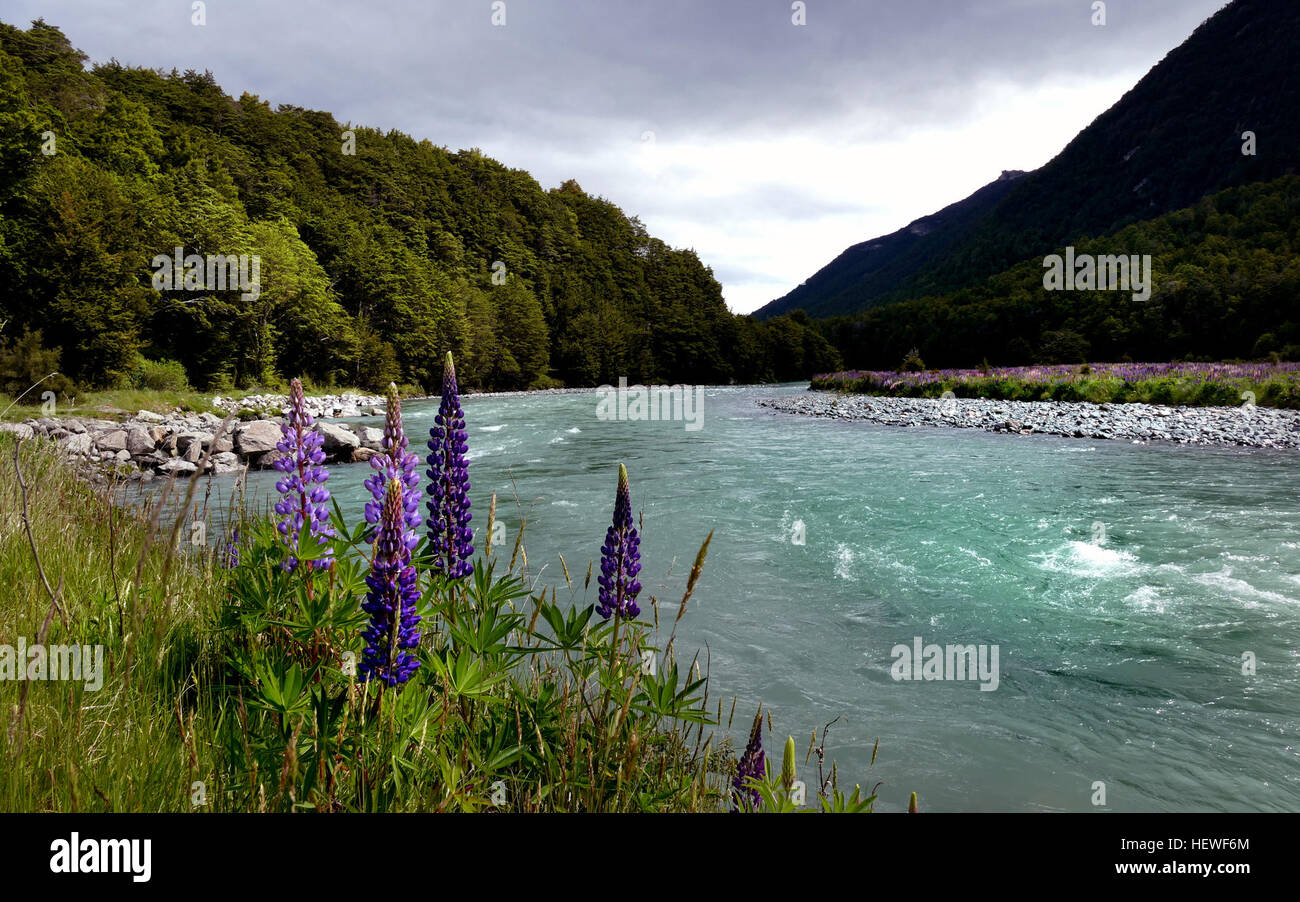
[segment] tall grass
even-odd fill
[[[5,759],[0,769],[0,811],[715,811],[730,808],[735,756],[730,739],[713,731],[736,715],[736,701],[710,698],[707,660],[677,655],[674,632],[690,601],[708,546],[701,547],[684,597],[662,610],[656,601],[646,621],[599,623],[585,597],[595,589],[590,568],[555,587],[531,589],[521,577],[525,525],[508,545],[479,555],[473,577],[448,585],[430,566],[423,544],[415,552],[424,596],[420,669],[400,691],[357,681],[352,665],[362,656],[360,597],[369,562],[364,523],[350,527],[336,514],[335,564],[328,570],[285,572],[278,534],[264,517],[241,517],[238,566],[225,570],[223,543],[190,545],[191,532],[154,513],[177,508],[173,502],[128,509],[80,482],[48,443],[0,437],[0,575],[8,599],[0,608],[0,643],[35,642],[48,618],[46,644],[104,645],[106,674],[97,692],[72,681],[0,681]],[[821,806],[829,810],[870,810],[874,798],[842,793],[827,779]],[[790,787],[771,774],[760,790],[773,810],[790,810]],[[214,536],[227,534],[228,524],[209,523]],[[817,808],[817,785],[809,786],[809,804]]]

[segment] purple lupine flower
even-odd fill
[[[426,504],[429,514],[426,520],[435,567],[454,580],[473,573],[473,566],[469,559],[473,553],[469,491],[470,487],[465,454],[468,450],[464,416],[460,403],[452,355],[448,351],[444,371],[440,408],[430,432],[427,476],[431,479],[426,491],[430,497]]]
[[[733,811],[757,811],[761,801],[760,793],[755,789],[746,785],[746,778],[764,779],[766,775],[765,755],[761,742],[762,713],[760,708],[755,717],[748,744],[738,763],[736,776],[733,781]]]
[[[365,517],[368,523],[376,525],[369,531],[367,538],[374,541],[383,507],[387,482],[396,477],[404,486],[403,503],[405,529],[404,542],[412,551],[419,542],[415,530],[423,522],[419,510],[420,494],[419,490],[418,455],[408,450],[409,443],[404,431],[400,401],[395,384],[390,383],[387,396],[386,418],[382,441],[382,453],[370,458],[370,465],[376,472],[364,481],[364,485],[370,491],[373,500],[365,504]]]
[[[292,380],[286,419],[282,426],[282,438],[276,448],[282,453],[272,466],[286,476],[275,484],[282,497],[274,509],[282,518],[277,527],[290,552],[282,566],[291,571],[297,568],[298,560],[293,554],[306,523],[311,535],[319,539],[332,538],[335,534],[329,523],[328,502],[331,496],[325,486],[329,473],[324,466],[323,435],[313,427],[315,419],[306,412],[301,381],[296,378]],[[330,567],[332,549],[326,549],[322,557],[311,562],[314,569]]]
[[[223,569],[234,569],[239,566],[240,556],[239,542],[241,537],[238,526],[233,526],[228,539],[223,545],[221,562]]]
[[[371,571],[366,580],[369,590],[361,608],[371,617],[363,636],[366,645],[357,671],[362,681],[376,679],[390,687],[405,683],[419,666],[419,662],[408,650],[418,647],[420,636],[416,628],[421,619],[415,610],[421,595],[418,588],[416,568],[411,564],[411,551],[406,542],[407,518],[405,503],[406,487],[399,478],[388,479],[375,544]]]
[[[641,568],[639,546],[639,536],[632,519],[629,482],[626,468],[620,463],[612,525],[608,529],[602,551],[599,600],[596,610],[605,620],[614,614],[626,619],[637,618],[640,610],[635,600],[642,587],[636,578]]]

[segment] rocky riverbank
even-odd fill
[[[1253,407],[1170,407],[1142,404],[1099,404],[1055,402],[1020,402],[973,399],[904,398],[862,395],[844,396],[823,392],[811,392],[791,397],[759,400],[759,405],[779,412],[901,427],[973,428],[1021,435],[1046,434],[1078,438],[1264,448],[1300,449],[1300,411]]]
[[[200,470],[215,476],[242,472],[245,468],[268,468],[281,453],[275,448],[280,439],[284,397],[266,396],[266,407],[248,407],[249,399],[239,399],[217,409],[228,410],[231,403],[249,419],[233,419],[219,439],[223,417],[211,412],[159,414],[143,410],[120,421],[93,417],[44,417],[17,423],[0,423],[0,432],[9,432],[19,439],[43,438],[53,442],[86,474],[97,481],[109,478],[149,481],[161,477],[189,477]],[[359,425],[350,426],[318,420],[328,460],[336,462],[366,461],[381,448],[382,429]],[[383,415],[383,399],[362,398],[379,404],[338,404],[338,398],[310,398],[307,406],[314,416],[354,416]]]
[[[351,418],[367,416],[383,416],[385,412],[385,400],[382,396],[370,395],[340,394],[342,395],[309,396],[304,399],[307,412],[317,419],[322,417]],[[262,394],[235,398],[215,397],[212,402],[214,409],[222,414],[241,413],[241,419],[277,417],[283,413],[288,401],[285,395]]]

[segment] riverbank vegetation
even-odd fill
[[[811,389],[886,396],[939,398],[950,392],[955,397],[1018,401],[1087,402],[1096,404],[1133,402],[1180,406],[1239,406],[1243,404],[1295,409],[1300,408],[1300,363],[1256,364],[1095,364],[1028,367],[926,370],[919,357],[908,355],[921,367],[896,371],[844,371],[813,376]]]

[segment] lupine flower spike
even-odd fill
[[[387,481],[375,545],[371,571],[366,580],[369,590],[361,608],[371,616],[363,635],[366,646],[357,670],[360,680],[378,680],[390,687],[405,683],[419,666],[419,661],[409,652],[418,646],[420,637],[416,628],[421,619],[415,611],[420,598],[415,567],[411,564],[411,550],[407,544],[408,523],[405,502],[406,487],[398,477]]]
[[[306,523],[311,535],[318,539],[332,538],[335,534],[329,523],[328,502],[331,496],[325,486],[329,473],[324,466],[323,435],[313,427],[314,419],[306,410],[301,381],[295,378],[292,382],[286,418],[281,427],[283,437],[276,447],[282,454],[273,464],[274,468],[286,475],[275,484],[282,497],[274,509],[282,518],[277,527],[290,552],[282,566],[287,570],[294,570],[299,562],[293,554]],[[323,556],[311,562],[315,570],[330,567],[332,549],[326,549]]]
[[[756,713],[748,744],[738,763],[736,776],[733,782],[733,811],[757,811],[761,801],[760,793],[755,789],[746,785],[746,778],[764,779],[766,775],[766,764],[761,735],[762,725],[762,713],[761,709]]]
[[[365,518],[373,526],[368,535],[370,541],[374,540],[383,509],[387,484],[390,479],[397,478],[403,484],[404,542],[412,551],[419,542],[415,530],[421,525],[418,456],[408,450],[409,444],[404,432],[400,399],[395,385],[391,383],[388,388],[386,418],[382,442],[382,452],[370,458],[370,465],[376,472],[364,481],[364,485],[370,492],[373,500],[365,504]]]
[[[230,534],[223,547],[221,562],[222,569],[235,569],[240,563],[240,532],[237,525],[231,529]]]
[[[470,485],[465,455],[468,449],[464,415],[460,404],[452,354],[448,352],[445,363],[440,408],[430,432],[427,476],[430,482],[427,488],[429,499],[426,503],[429,538],[435,566],[453,580],[470,575],[474,569],[470,559],[473,553],[469,491]]]
[[[639,536],[632,519],[629,483],[626,468],[620,463],[612,525],[607,530],[605,542],[602,548],[601,573],[599,579],[599,602],[595,610],[606,619],[615,614],[624,619],[636,618],[640,611],[635,599],[642,587],[637,578],[641,568],[639,546]]]

